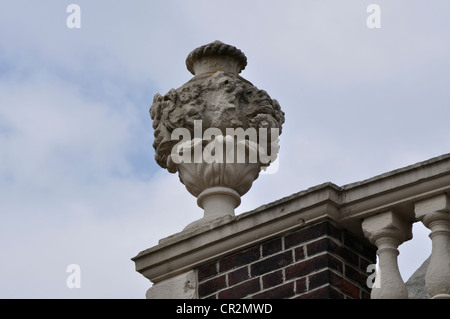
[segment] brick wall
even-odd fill
[[[364,299],[370,297],[370,291],[366,284],[367,276],[371,274],[366,272],[367,266],[375,262],[376,248],[362,240],[343,230],[338,229],[332,221],[327,220],[315,224],[303,227],[281,236],[224,257],[211,263],[201,266],[197,269],[199,298],[233,299],[250,298],[260,299],[301,298],[329,298],[334,299],[345,298]]]

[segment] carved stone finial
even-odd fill
[[[172,89],[165,95],[156,94],[150,109],[150,115],[153,121],[155,157],[158,164],[172,173],[178,172],[181,181],[192,195],[198,197],[198,205],[205,209],[204,221],[217,217],[217,212],[234,216],[234,208],[239,205],[241,196],[247,192],[263,167],[267,167],[276,159],[278,152],[278,141],[285,115],[277,101],[273,99],[263,90],[257,88],[238,74],[245,68],[247,61],[245,56],[238,48],[216,41],[193,50],[187,57],[186,64],[189,71],[195,75],[192,79],[177,89]]]
[[[188,56],[186,60],[186,64],[187,68],[192,74],[197,75],[207,72],[215,72],[219,70],[236,74],[238,74],[243,70],[247,64],[247,58],[240,50],[233,46],[215,40],[214,42],[200,47],[192,51]]]

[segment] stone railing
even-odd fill
[[[412,238],[412,223],[421,222],[432,231],[429,236],[431,238],[432,252],[425,278],[426,289],[431,298],[450,298],[450,198],[448,194],[450,188],[449,171],[450,167],[449,156],[445,155],[440,157],[380,176],[364,182],[350,185],[344,187],[348,203],[343,205],[342,211],[350,215],[341,221],[362,219],[361,224],[365,237],[378,248],[377,252],[379,268],[371,296],[372,299],[389,298],[408,298],[408,292],[400,274],[397,261],[399,245]],[[352,194],[361,193],[365,195],[351,204]]]
[[[388,210],[376,215],[365,218],[362,225],[366,237],[378,247],[379,268],[376,283],[372,289],[371,299],[379,299],[408,298],[408,292],[400,275],[397,262],[398,248],[403,242],[412,238],[412,222],[405,219],[396,210]],[[426,288],[432,299],[450,298],[450,228],[449,197],[444,193],[427,199],[415,201],[410,205],[410,210],[413,210],[415,219],[422,222],[425,226],[431,230],[430,237],[432,241],[432,252],[425,278]]]

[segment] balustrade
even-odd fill
[[[431,230],[430,237],[432,241],[432,251],[431,258],[425,278],[425,282],[427,290],[431,297],[435,299],[450,299],[450,215],[449,211],[450,205],[450,201],[447,195],[443,194],[438,196],[415,203],[415,212],[416,218],[420,219],[425,226]]]
[[[408,298],[408,293],[399,271],[397,257],[399,253],[398,246],[412,238],[412,222],[404,220],[402,216],[393,209],[382,213],[367,217],[363,220],[362,225],[365,236],[378,248],[377,253],[379,260],[379,268],[371,295],[371,299],[387,299]],[[429,265],[425,277],[425,286],[432,299],[450,299],[450,198],[445,194],[436,196],[415,202],[413,206],[416,220],[421,222],[432,231],[429,236],[431,238],[432,252]]]
[[[399,252],[397,248],[403,242],[412,238],[412,224],[407,222],[402,219],[393,211],[388,211],[383,213],[369,217],[364,220],[362,225],[365,236],[378,248],[377,253],[379,260],[379,270],[377,274],[376,285],[372,288],[371,299],[402,299],[408,297],[408,293],[399,271],[397,260]]]

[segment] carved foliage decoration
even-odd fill
[[[177,128],[185,128],[189,130],[193,138],[194,135],[194,120],[201,120],[203,132],[210,127],[219,128],[225,136],[227,128],[241,128],[245,130],[250,127],[257,129],[262,128],[278,128],[281,135],[281,129],[284,122],[284,114],[278,102],[270,97],[264,90],[260,90],[245,79],[237,75],[220,71],[211,74],[207,73],[196,76],[180,88],[171,90],[165,95],[156,94],[150,109],[150,115],[153,121],[154,134],[155,138],[153,145],[156,151],[155,158],[158,164],[164,168],[168,168],[167,161],[173,147],[180,141],[171,139],[172,132]]]

